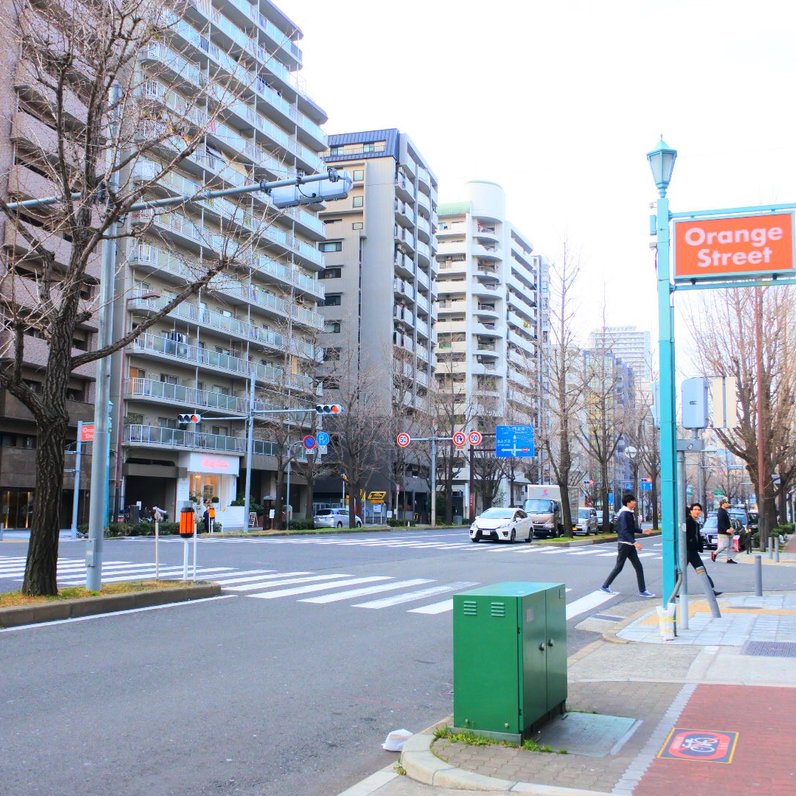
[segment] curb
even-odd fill
[[[12,607],[0,610],[0,628],[5,628],[78,618],[94,615],[143,608],[220,596],[221,590],[220,584],[208,583],[177,589],[162,589],[124,594],[75,599],[29,606]]]
[[[404,744],[401,755],[400,762],[409,778],[434,787],[459,790],[514,794],[518,793],[537,794],[537,796],[611,796],[605,792],[544,785],[501,779],[471,772],[455,767],[436,756],[431,749],[434,739],[433,735],[423,732],[411,736]]]

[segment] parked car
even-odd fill
[[[319,509],[317,513],[313,516],[313,524],[315,528],[350,527],[349,522],[349,510],[346,508],[331,508],[327,509]],[[355,526],[360,528],[363,524],[361,517],[355,516]]]
[[[484,511],[481,515],[477,516],[470,528],[469,534],[472,542],[476,543],[484,539],[491,539],[497,541],[507,541],[511,543],[518,539],[531,542],[534,534],[532,520],[522,508],[504,508],[492,507]]]
[[[727,509],[729,515],[731,519],[739,520],[745,532],[748,529],[750,520],[746,509],[737,507]]]
[[[711,550],[717,549],[718,543],[717,518],[716,514],[711,514],[705,521],[700,530],[704,547]],[[740,538],[743,528],[739,520],[731,516],[730,518],[734,531],[734,538]]]
[[[597,514],[595,509],[587,507],[580,507],[576,516],[573,521],[573,532],[577,535],[588,535],[592,533],[597,533],[598,523]]]

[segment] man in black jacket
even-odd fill
[[[700,541],[700,532],[698,520],[702,513],[703,509],[700,503],[696,502],[689,506],[686,518],[686,541],[687,561],[696,571],[700,567],[704,568],[704,565],[699,554],[702,548]],[[723,592],[716,591],[714,583],[712,579],[705,568],[706,574],[715,595],[718,596]]]
[[[727,510],[730,504],[728,498],[724,497],[720,499],[720,504],[717,514],[717,550],[711,557],[713,561],[717,561],[722,555],[726,555],[726,563],[737,564],[732,556],[732,546],[734,531],[730,517]]]
[[[601,588],[602,591],[611,594],[617,594],[609,587],[613,581],[623,569],[626,559],[630,561],[635,570],[640,596],[648,598],[656,595],[646,590],[643,568],[638,556],[638,551],[642,549],[642,545],[635,541],[635,536],[640,533],[649,534],[649,531],[642,531],[637,527],[634,512],[636,504],[635,495],[625,495],[622,500],[623,506],[617,514],[616,527],[618,538],[618,552],[616,564]]]

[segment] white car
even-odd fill
[[[350,527],[349,522],[349,510],[346,508],[332,508],[328,509],[321,509],[313,516],[313,524],[315,528],[327,528],[338,527],[336,528]],[[356,527],[361,527],[363,523],[362,519],[356,515],[355,520]]]
[[[577,516],[573,521],[573,533],[577,535],[583,534],[587,536],[592,533],[597,533],[598,525],[596,510],[588,507],[579,507]]]
[[[522,508],[505,508],[493,507],[486,510],[476,518],[469,531],[471,541],[476,543],[483,539],[492,539],[496,541],[507,541],[511,543],[518,539],[530,542],[533,538],[533,528],[531,519]]]

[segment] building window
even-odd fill
[[[340,321],[326,321],[324,324],[324,333],[341,333],[341,325]]]
[[[341,294],[327,294],[325,298],[322,302],[319,302],[319,306],[341,306]]]
[[[324,361],[339,361],[341,352],[341,347],[328,347],[324,349]]]
[[[353,181],[364,181],[364,169],[353,169]]]
[[[339,241],[325,241],[319,243],[319,250],[323,252],[338,252],[342,251],[342,241],[338,240]]]
[[[325,279],[340,278],[342,274],[342,269],[339,267],[333,267],[331,268],[327,268],[319,274],[319,279]]]
[[[363,207],[364,203],[364,196],[354,196],[352,200],[352,207],[359,208]]]
[[[364,226],[363,222],[359,221],[361,222],[353,222],[352,225],[352,230],[361,230],[365,227]]]
[[[321,383],[324,389],[333,390],[339,390],[339,378],[331,376],[326,376],[321,379]]]

